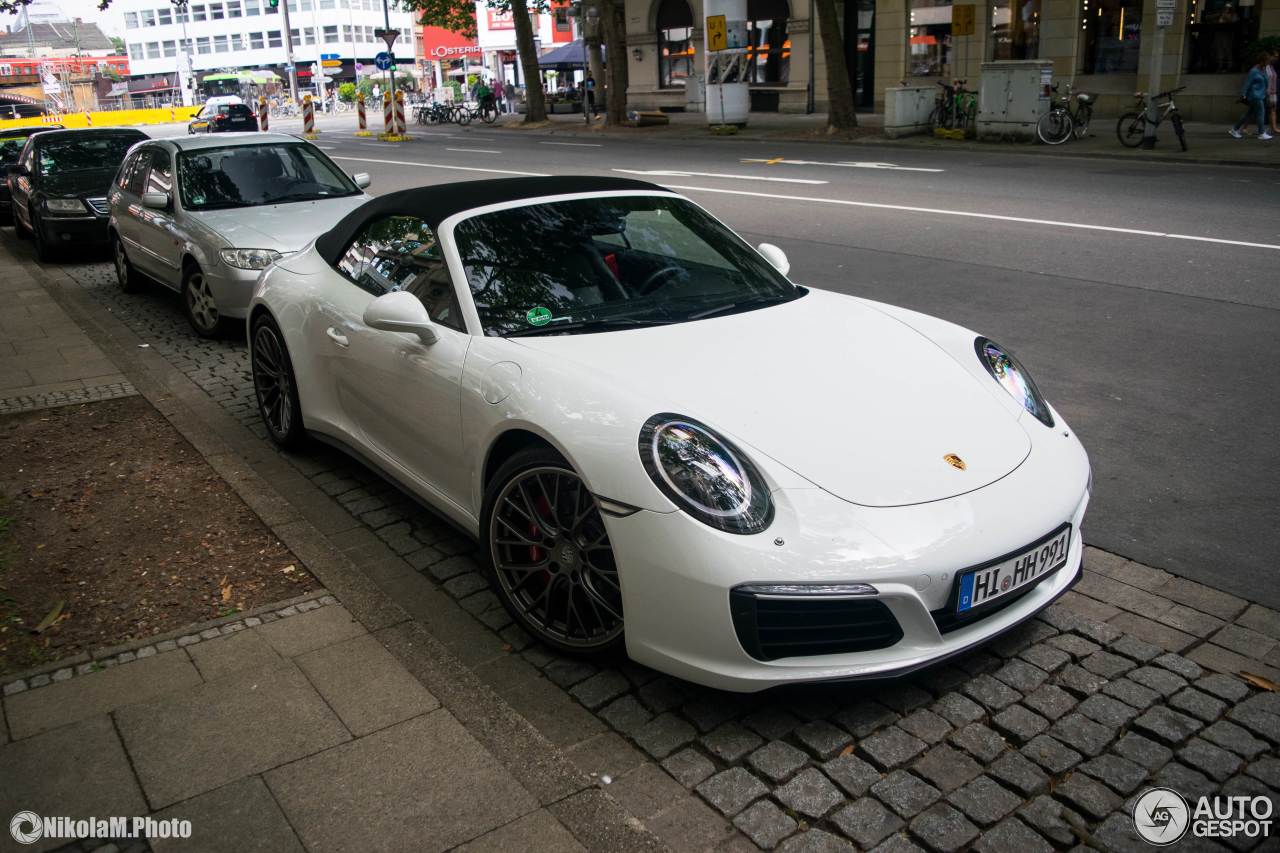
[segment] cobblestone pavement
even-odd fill
[[[1128,813],[1136,794],[1156,783],[1189,796],[1218,793],[1276,795],[1280,787],[1280,694],[1255,691],[1235,673],[1242,669],[1274,678],[1280,676],[1280,613],[1094,549],[1087,549],[1085,577],[1075,590],[1040,616],[977,652],[892,685],[812,686],[743,697],[700,688],[629,663],[608,668],[557,657],[514,626],[478,571],[473,544],[353,460],[322,448],[289,461],[517,652],[761,848],[803,850],[879,849],[889,851],[1045,851],[1084,846],[1107,850],[1143,850]],[[118,292],[107,264],[67,267],[74,280],[264,441],[256,413],[243,337],[209,343],[190,333],[175,296],[157,289],[131,297]],[[670,778],[629,781],[639,770],[613,784],[613,794],[639,816]],[[1235,838],[1233,849],[1248,850],[1257,843]],[[720,844],[746,843],[732,834],[717,837]],[[1215,842],[1201,841],[1202,849],[1223,849]]]

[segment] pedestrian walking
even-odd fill
[[[1260,53],[1247,75],[1242,90],[1241,100],[1246,104],[1246,110],[1242,116],[1228,133],[1238,139],[1243,137],[1242,128],[1251,121],[1255,121],[1258,129],[1258,140],[1272,140],[1272,135],[1265,130],[1266,112],[1265,103],[1267,92],[1267,78],[1264,68],[1268,63],[1270,56],[1266,53]]]
[[[1280,133],[1280,128],[1277,128],[1277,83],[1278,73],[1276,67],[1277,60],[1280,56],[1276,51],[1271,51],[1266,62],[1265,71],[1267,79],[1267,90],[1266,103],[1270,133],[1274,136]]]
[[[495,79],[493,90],[493,95],[496,103],[501,111],[507,112],[505,90],[502,78]]]
[[[588,116],[594,116],[595,112],[595,91],[596,83],[593,77],[588,75],[584,82],[584,109],[588,111]]]

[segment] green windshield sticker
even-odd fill
[[[543,326],[551,322],[552,318],[552,312],[546,307],[539,306],[528,310],[526,315],[528,322],[534,326]]]

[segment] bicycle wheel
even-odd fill
[[[1116,130],[1119,140],[1125,147],[1134,148],[1141,146],[1145,134],[1146,120],[1144,115],[1137,113],[1126,113],[1119,118]]]
[[[1188,151],[1188,146],[1185,134],[1185,129],[1180,114],[1175,111],[1170,114],[1170,120],[1174,130],[1179,140],[1182,152]]]
[[[470,110],[464,107],[465,108],[460,108],[458,112],[457,123],[462,126],[468,125],[474,117],[474,113]]]
[[[1060,107],[1052,110],[1040,117],[1036,127],[1037,135],[1041,142],[1048,145],[1058,145],[1064,143],[1073,136],[1073,121],[1066,109]]]
[[[496,106],[486,106],[481,112],[481,117],[485,124],[494,124],[498,117],[498,112]]]
[[[1073,136],[1078,140],[1086,137],[1092,114],[1092,106],[1087,103],[1080,103],[1073,119]]]
[[[941,104],[936,104],[929,117],[929,127],[931,132],[939,128],[944,127],[944,110]]]

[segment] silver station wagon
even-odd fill
[[[218,334],[226,320],[243,319],[259,273],[279,258],[299,250],[370,198],[363,190],[370,182],[368,174],[349,175],[313,144],[291,135],[268,133],[237,133],[151,140],[132,148],[109,191],[109,235],[119,287],[128,293],[138,290],[149,278],[181,293],[187,317],[197,333],[208,338]]]

